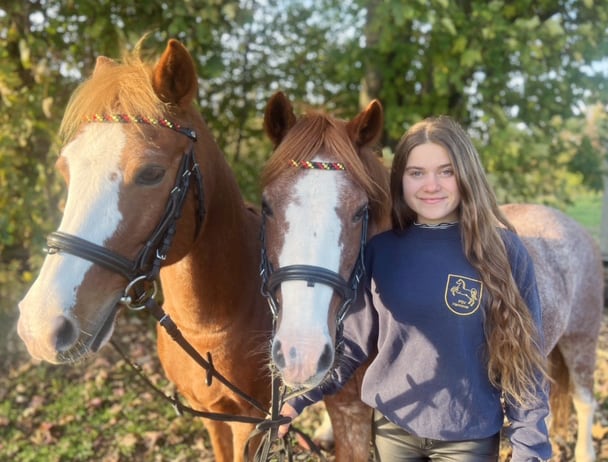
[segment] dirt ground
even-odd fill
[[[592,432],[598,462],[608,462],[608,309],[605,308],[597,352],[597,363],[595,377],[595,395],[597,402]],[[576,419],[573,414],[570,419],[568,435],[564,440],[560,439],[554,449],[555,455],[551,460],[555,462],[565,462],[574,460],[574,442],[576,427]]]

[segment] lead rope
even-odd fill
[[[274,366],[271,366],[272,378],[272,403],[270,419],[267,419],[259,423],[249,437],[244,450],[244,459],[249,461],[249,446],[259,434],[264,434],[263,438],[259,445],[254,457],[254,461],[268,461],[272,455],[274,460],[281,462],[286,461],[293,462],[293,453],[289,438],[291,433],[295,433],[306,442],[310,451],[312,451],[318,457],[321,462],[327,462],[320,449],[312,440],[309,436],[297,428],[290,426],[286,435],[282,438],[278,438],[278,432],[279,426],[291,423],[291,418],[280,415],[279,413],[285,400],[289,397],[286,393],[285,387],[282,383],[279,375]]]

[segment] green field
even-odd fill
[[[589,192],[578,196],[574,204],[566,208],[565,212],[574,218],[587,228],[590,232],[599,242],[601,222],[602,198],[602,194],[600,193]]]

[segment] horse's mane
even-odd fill
[[[123,114],[136,115],[150,119],[163,117],[168,111],[167,105],[159,99],[152,85],[152,64],[144,61],[141,57],[141,40],[132,52],[124,52],[122,62],[113,61],[106,58],[100,58],[94,72],[88,79],[78,86],[68,102],[60,128],[60,137],[65,141],[71,138],[85,119],[96,114],[113,114],[119,112]]]
[[[310,111],[296,122],[276,149],[262,171],[261,180],[263,188],[291,167],[290,160],[298,162],[313,159],[316,154],[322,152],[332,157],[333,161],[343,163],[346,170],[352,177],[365,191],[370,201],[370,209],[372,220],[379,221],[389,213],[390,203],[388,172],[373,147],[363,147],[357,152],[347,133],[346,122],[335,118],[321,111]]]

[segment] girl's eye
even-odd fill
[[[166,171],[163,167],[156,165],[147,166],[138,172],[134,181],[138,184],[147,186],[154,185],[160,183],[164,176]]]
[[[453,169],[449,168],[441,171],[441,175],[447,177],[449,177],[453,175],[454,173]]]

